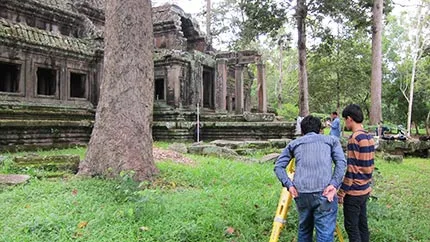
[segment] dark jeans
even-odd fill
[[[354,196],[346,195],[344,198],[343,211],[344,209],[344,223],[345,229],[348,235],[350,242],[369,242],[370,233],[369,232],[367,220],[367,202],[369,194],[359,196]]]
[[[298,242],[312,242],[313,232],[315,226],[316,232],[317,242],[332,242],[334,239],[334,232],[335,230],[338,205],[337,197],[335,195],[334,201],[329,202],[325,196],[322,196],[322,192],[318,192],[314,193],[301,193],[294,199],[299,213],[299,219]]]

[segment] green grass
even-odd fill
[[[273,164],[251,164],[216,158],[196,156],[188,156],[195,160],[196,164],[186,165],[169,162],[157,162],[160,174],[155,181],[142,183],[140,189],[125,175],[120,180],[84,179],[75,178],[65,179],[31,179],[29,183],[11,188],[0,188],[0,241],[173,241],[269,241],[273,218],[279,197],[280,186],[273,173]],[[405,159],[404,164],[389,164],[377,161],[378,172],[373,195],[379,199],[369,202],[369,223],[372,234],[372,241],[430,241],[429,221],[430,211],[429,201],[430,195],[428,190],[430,169],[430,161],[422,159]],[[289,214],[286,228],[282,233],[280,241],[291,241],[296,237],[297,223],[297,213],[293,206]],[[64,150],[56,152],[64,152],[84,154],[85,150]],[[234,229],[233,233],[226,232],[229,227]]]

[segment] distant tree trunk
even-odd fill
[[[211,48],[212,43],[211,28],[211,15],[212,11],[211,6],[211,0],[206,0],[207,5],[206,10],[206,31],[208,44],[208,48]]]
[[[85,159],[80,165],[79,175],[102,175],[110,177],[118,176],[120,172],[133,170],[135,172],[134,179],[139,181],[149,179],[158,172],[153,160],[152,147],[152,132],[151,127],[152,119],[153,97],[153,30],[151,0],[107,0],[106,5],[105,38],[104,69],[104,79],[100,87],[100,98],[97,109],[95,124]]]
[[[414,54],[413,60],[413,64],[411,77],[410,84],[410,92],[408,100],[409,101],[408,106],[407,126],[407,136],[410,136],[411,132],[412,114],[413,105],[414,91],[414,85],[416,72],[416,68],[418,60],[418,59],[417,55]]]
[[[430,111],[429,111],[427,116],[425,124],[426,126],[426,135],[429,136],[430,134],[430,129],[429,131],[430,127]]]
[[[336,70],[336,89],[337,91],[336,110],[339,114],[340,110],[340,95],[341,91],[340,84],[340,75],[339,70]]]
[[[282,109],[282,88],[283,70],[283,44],[282,40],[279,40],[279,51],[280,55],[279,64],[279,80],[277,86],[277,105],[278,109]]]
[[[412,113],[413,109],[414,91],[416,71],[417,71],[418,61],[421,59],[426,42],[420,40],[422,34],[423,28],[423,22],[422,15],[426,16],[426,12],[422,13],[422,5],[420,4],[418,8],[417,15],[416,20],[417,18],[417,31],[415,34],[415,40],[412,49],[412,71],[411,76],[410,83],[408,103],[407,132],[407,136],[410,136],[411,132]]]
[[[297,0],[296,16],[297,20],[298,38],[299,65],[299,116],[302,117],[307,116],[309,113],[308,90],[307,68],[306,43],[306,25],[307,9],[306,0]]]
[[[415,128],[415,134],[418,135],[419,135],[419,127],[417,123],[415,122],[413,122],[413,124]]]
[[[382,120],[382,56],[382,26],[383,4],[383,0],[374,0],[373,11],[372,41],[372,60],[371,83],[371,100],[370,119],[370,123],[374,125],[378,123]]]

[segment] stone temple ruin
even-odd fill
[[[0,150],[11,150],[24,148],[57,147],[87,144],[91,135],[102,76],[103,58],[104,0],[2,0],[0,4]],[[165,5],[153,8],[154,37],[155,44],[154,67],[154,105],[153,136],[155,140],[192,140],[195,133],[195,125],[198,112],[202,124],[201,135],[202,140],[229,139],[274,139],[294,136],[294,123],[276,122],[274,114],[267,112],[266,88],[264,70],[260,55],[254,51],[216,53],[206,43],[205,36],[200,32],[198,24],[192,18],[176,5]],[[256,69],[256,88],[254,84],[254,75],[251,69]],[[252,100],[251,91],[256,92],[257,100]]]

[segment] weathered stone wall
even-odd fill
[[[251,122],[244,115],[218,114],[200,114],[201,129],[200,140],[208,141],[220,139],[233,140],[264,140],[269,139],[294,138],[295,123],[289,122],[274,122],[265,116],[258,120],[255,116]],[[196,116],[195,111],[187,111],[169,110],[158,108],[154,111],[153,134],[154,140],[186,140],[190,141],[195,138]]]
[[[3,103],[0,106],[0,151],[33,150],[43,148],[62,148],[77,145],[87,145],[91,134],[95,114],[93,110],[65,107],[41,106],[7,105]]]

